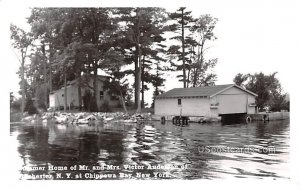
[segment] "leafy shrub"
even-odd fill
[[[21,99],[17,99],[19,100],[13,101],[10,103],[10,108],[15,111],[21,111],[21,102],[22,104]]]
[[[95,97],[93,96],[92,95],[90,99],[89,100],[89,104],[90,102],[89,109],[90,107],[89,111],[93,112],[97,112],[98,110],[97,104],[95,100]]]
[[[35,106],[34,107],[34,103],[32,99],[27,99],[25,107],[25,110],[23,111],[28,112],[29,115],[36,114],[37,112],[37,110]]]
[[[109,105],[108,101],[105,100],[101,105],[100,110],[100,112],[111,112],[112,110],[110,106]]]

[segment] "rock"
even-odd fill
[[[43,113],[41,118],[42,120],[49,119],[53,119],[55,115],[53,114],[55,113],[49,112],[45,112],[47,113]]]
[[[115,118],[111,117],[107,117],[109,118],[104,118],[104,121],[107,121],[105,122],[113,120]]]
[[[42,119],[42,124],[43,126],[47,126],[48,122],[48,119],[44,119],[43,121]]]
[[[62,114],[58,116],[55,116],[55,123],[66,123],[67,121],[67,116],[64,114]]]
[[[76,124],[88,124],[89,122],[89,120],[85,119],[78,119],[76,122]]]
[[[23,117],[21,121],[31,121],[35,119],[35,117],[33,116],[26,116],[28,117]]]
[[[137,119],[132,118],[130,119],[123,120],[120,122],[129,123],[137,123]]]
[[[46,110],[49,112],[55,111],[54,110],[54,108],[50,107]]]

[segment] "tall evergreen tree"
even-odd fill
[[[123,43],[124,47],[127,51],[125,55],[125,61],[128,61],[129,64],[133,62],[134,64],[134,70],[130,73],[134,73],[135,103],[137,107],[137,112],[141,112],[140,92],[144,92],[145,88],[146,90],[145,82],[149,82],[149,76],[145,69],[149,68],[150,61],[152,52],[152,45],[155,43],[159,43],[164,40],[165,40],[162,36],[165,28],[157,22],[162,23],[166,21],[164,18],[164,9],[158,8],[120,8],[115,10],[115,14],[118,15],[119,21],[121,25],[123,25],[124,30],[123,34],[124,38]]]
[[[169,15],[170,19],[174,20],[175,22],[174,24],[170,25],[170,30],[175,33],[181,34],[170,38],[181,42],[181,45],[172,45],[169,49],[169,54],[172,54],[179,55],[178,60],[178,61],[182,60],[182,65],[180,66],[174,64],[177,68],[177,70],[182,70],[183,74],[178,76],[182,78],[183,86],[185,89],[187,86],[186,63],[187,58],[186,45],[186,29],[190,29],[191,28],[191,24],[195,21],[191,15],[191,11],[186,11],[186,7],[180,7],[176,12],[172,13]]]

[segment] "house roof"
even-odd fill
[[[71,81],[67,82],[67,86],[66,86],[67,88],[73,85],[77,84],[78,80],[78,78],[75,79]],[[104,79],[109,77],[108,76],[102,75],[97,75],[97,79],[102,81],[106,80]],[[51,92],[51,94],[53,94],[61,90],[64,90],[64,86],[63,86],[59,89]],[[79,77],[83,78],[81,79],[83,79],[88,76],[85,76],[84,75]],[[91,76],[88,78],[93,78],[93,76]]]
[[[232,87],[236,87],[254,96],[258,96],[256,94],[241,87],[234,84],[228,84],[224,85],[206,86],[202,87],[184,88],[175,88],[164,93],[156,97],[157,99],[168,98],[180,98],[199,97],[212,97],[225,91]]]

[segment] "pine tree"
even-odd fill
[[[183,74],[178,76],[182,78],[183,86],[185,89],[187,86],[186,63],[187,59],[186,44],[186,29],[190,29],[191,25],[194,21],[193,17],[191,15],[191,11],[186,11],[186,7],[180,7],[176,12],[172,13],[169,15],[170,19],[174,20],[175,22],[174,24],[170,25],[170,30],[175,33],[179,33],[181,34],[170,38],[181,42],[181,45],[172,45],[169,49],[169,54],[178,55],[179,55],[178,60],[178,61],[182,60],[182,65],[180,66],[173,63],[173,65],[177,67],[177,70],[182,70]]]
[[[165,39],[161,36],[166,29],[161,25],[159,25],[159,22],[164,24],[165,20],[164,9],[158,8],[120,8],[115,10],[115,14],[118,15],[119,20],[120,24],[124,24],[124,32],[122,33],[124,37],[122,45],[127,51],[125,54],[125,60],[129,64],[134,63],[134,70],[127,72],[134,74],[135,82],[134,86],[135,90],[135,103],[137,107],[137,112],[141,111],[142,104],[140,98],[140,92],[142,92],[142,96],[147,87],[144,83],[150,83],[149,75],[147,71],[152,62],[150,60],[153,53],[152,47],[155,43],[159,43]]]

